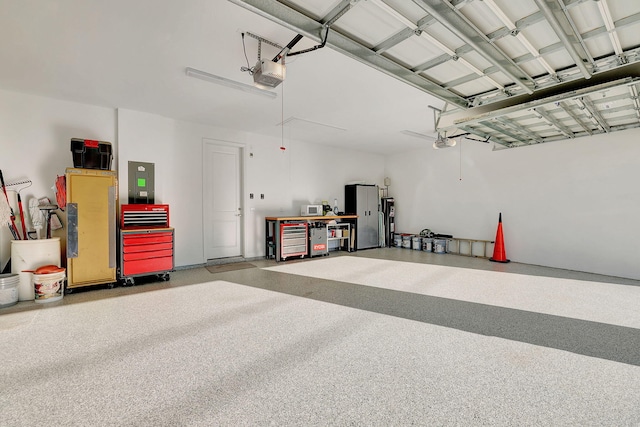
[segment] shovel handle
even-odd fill
[[[24,240],[28,240],[28,235],[25,222],[24,216],[24,212],[21,197],[19,192],[17,192],[17,198],[19,209],[20,214],[21,224]]]

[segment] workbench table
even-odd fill
[[[308,216],[274,217],[265,217],[265,257],[270,258],[272,253],[278,263],[281,259],[281,252],[280,229],[282,224],[295,223],[324,222],[328,223],[335,220],[337,222],[351,222],[351,239],[355,239],[355,221],[359,215],[340,215],[338,216]]]

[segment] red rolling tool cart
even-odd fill
[[[169,280],[169,274],[174,268],[174,229],[169,226],[169,205],[141,204],[129,204],[121,206],[120,227],[120,244],[119,279],[123,285],[134,285],[135,277],[157,275],[160,280]]]

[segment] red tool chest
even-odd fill
[[[126,284],[134,284],[134,276],[144,276],[157,275],[163,280],[168,280],[170,271],[174,270],[174,229],[169,227],[169,205],[153,205],[131,204],[121,206],[120,255],[120,278]]]
[[[153,204],[126,204],[121,206],[120,225],[121,229],[125,230],[145,228],[165,228],[169,227],[169,205]]]

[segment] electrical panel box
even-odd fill
[[[154,189],[155,185],[154,174],[154,164],[141,162],[129,161],[128,164],[128,200],[129,204],[153,204],[155,199]]]

